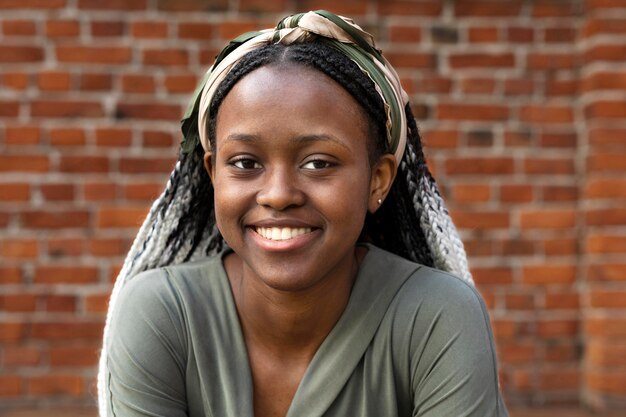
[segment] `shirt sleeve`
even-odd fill
[[[108,371],[107,378],[109,398],[107,405],[112,416],[134,417],[145,416],[181,417],[187,415],[185,383],[186,339],[183,311],[178,301],[177,293],[168,278],[166,269],[144,272],[130,280],[122,289],[114,309],[109,335],[107,339],[108,353]]]
[[[507,417],[508,413],[502,399],[498,383],[497,364],[493,339],[489,318],[483,300],[473,287],[450,275],[440,272],[435,272],[427,278],[429,290],[419,305],[412,336],[411,381],[413,396],[413,417],[455,416],[478,417]]]

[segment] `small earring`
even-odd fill
[[[379,205],[382,204],[382,199],[379,198],[377,201],[377,202]]]

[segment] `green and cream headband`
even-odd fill
[[[231,41],[227,47],[218,55],[214,64],[206,73],[196,90],[182,121],[183,138],[183,151],[188,152],[194,149],[199,142],[206,151],[210,149],[207,127],[209,108],[214,94],[218,87],[232,69],[247,53],[266,45],[278,43],[286,45],[296,43],[323,42],[340,51],[359,66],[362,71],[374,82],[377,91],[383,100],[387,117],[386,127],[390,153],[394,154],[399,165],[405,148],[407,132],[407,123],[404,109],[408,101],[408,96],[402,88],[397,73],[375,46],[373,37],[358,26],[350,19],[335,15],[327,11],[319,10],[286,17],[275,28],[246,33]]]

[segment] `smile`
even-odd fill
[[[254,230],[261,236],[266,239],[279,241],[292,239],[305,234],[312,232],[312,228],[308,227],[295,228],[287,227],[255,227]]]

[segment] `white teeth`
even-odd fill
[[[312,231],[312,229],[303,227],[302,228],[276,227],[256,227],[255,230],[257,233],[266,239],[273,240],[288,240],[303,235]]]

